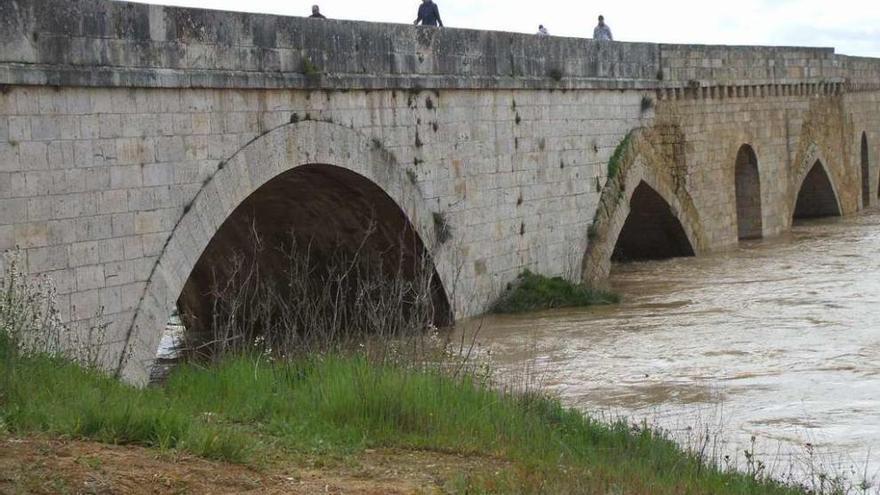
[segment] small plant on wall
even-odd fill
[[[641,100],[640,109],[643,114],[653,109],[654,107],[654,101],[652,97],[648,95],[644,95]]]
[[[433,218],[435,230],[435,236],[438,244],[441,245],[452,239],[452,231],[445,214],[441,212],[433,212]]]
[[[608,179],[614,179],[619,174],[622,160],[632,138],[632,134],[630,131],[618,145],[610,158],[608,164],[607,173]]]
[[[310,79],[315,79],[320,78],[322,74],[320,70],[308,56],[303,56],[301,62],[301,73]]]

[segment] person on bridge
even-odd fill
[[[609,26],[605,24],[603,15],[599,15],[598,20],[598,25],[594,28],[593,38],[594,40],[605,41],[613,41],[613,37]]]
[[[539,25],[537,35],[540,36],[547,36],[549,35],[549,31],[547,29],[544,25]]]
[[[313,18],[322,19],[326,19],[326,17],[320,13],[320,9],[318,5],[313,5],[312,8],[312,15],[308,17]]]
[[[431,0],[422,0],[422,4],[419,6],[417,18],[413,24],[418,25],[421,21],[421,25],[426,26],[437,26],[442,27],[443,25],[437,5]]]

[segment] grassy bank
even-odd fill
[[[619,297],[615,294],[590,288],[582,284],[574,284],[560,277],[551,278],[533,273],[527,270],[520,275],[491,307],[491,311],[496,314],[519,313],[548,309],[567,307],[579,307],[603,304],[614,304],[619,302]]]
[[[454,378],[437,371],[405,369],[397,366],[371,364],[361,357],[326,357],[275,365],[259,358],[233,358],[211,368],[181,367],[162,388],[138,390],[58,358],[19,355],[0,337],[3,376],[0,380],[0,427],[18,435],[40,433],[189,452],[206,457],[256,465],[271,457],[307,455],[337,458],[373,448],[393,447],[490,457],[512,461],[513,468],[450,480],[446,490],[473,493],[701,493],[710,494],[797,493],[776,484],[706,466],[659,434],[622,423],[603,424],[561,406],[556,400],[534,395],[491,390],[469,377]]]

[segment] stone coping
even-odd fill
[[[382,89],[625,89],[646,90],[689,86],[821,83],[848,83],[847,88],[872,88],[880,84],[880,59],[836,55],[832,48],[683,45],[594,41],[585,39],[448,28],[438,29],[395,24],[326,20],[160,6],[107,0],[6,0],[0,4],[0,84],[73,86],[185,88]]]

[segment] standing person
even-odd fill
[[[604,23],[604,15],[599,15],[598,20],[598,25],[595,27],[593,35],[594,40],[607,41],[613,41],[613,37],[609,26]]]
[[[420,22],[424,26],[437,26],[442,27],[443,25],[437,5],[431,0],[422,0],[422,3],[419,7],[418,12],[418,16],[414,23],[417,26]]]
[[[318,5],[313,5],[312,8],[312,15],[308,17],[313,18],[322,19],[326,19],[326,17],[320,13],[320,10]]]
[[[544,25],[539,25],[537,35],[540,36],[547,36],[549,35],[549,31],[547,29]]]

